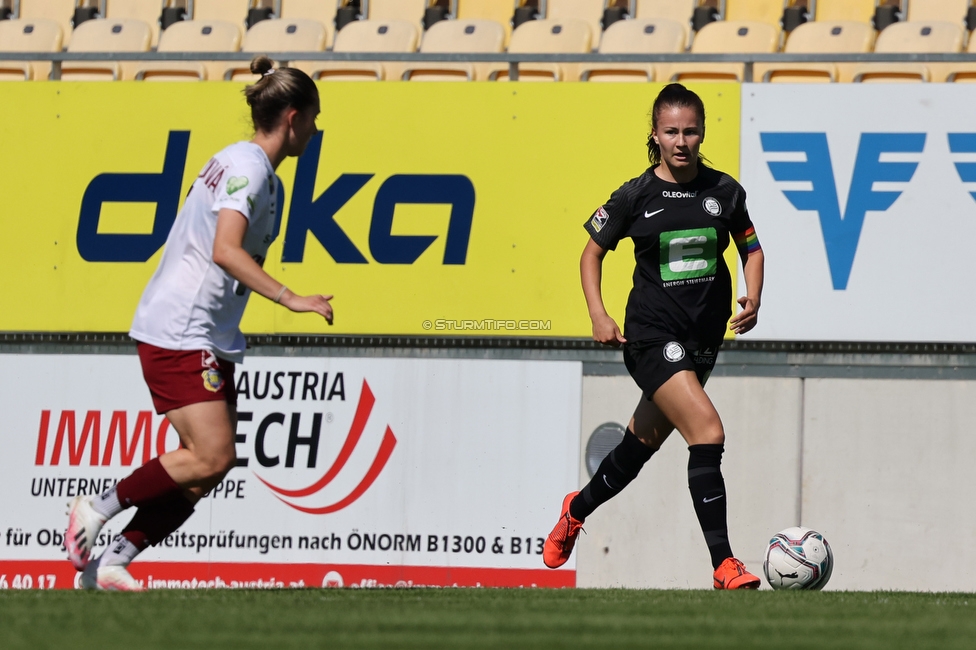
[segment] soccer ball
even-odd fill
[[[820,533],[805,527],[792,527],[779,532],[771,539],[766,551],[764,563],[764,571],[768,582],[773,589],[796,589],[821,590],[828,581],[832,572],[833,556],[829,545]]]

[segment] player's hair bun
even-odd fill
[[[278,122],[283,112],[290,107],[301,111],[319,104],[319,95],[315,84],[307,74],[300,70],[283,66],[275,68],[272,60],[267,55],[258,55],[251,61],[250,68],[251,72],[259,76],[255,83],[247,86],[243,91],[249,106],[256,131],[270,132]]]
[[[264,55],[258,55],[251,61],[250,70],[253,74],[263,75],[273,68],[273,63],[271,59]]]

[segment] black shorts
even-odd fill
[[[625,364],[629,372],[647,399],[651,399],[656,391],[676,373],[683,370],[691,370],[695,372],[701,385],[704,386],[716,362],[719,346],[701,348],[697,350],[687,350],[685,346],[673,339],[656,339],[644,340],[624,344],[623,353]]]

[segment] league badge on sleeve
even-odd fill
[[[238,191],[248,186],[249,182],[248,178],[244,176],[233,176],[227,180],[226,190],[228,195],[232,195]]]
[[[591,220],[591,225],[596,232],[600,232],[609,218],[609,216],[602,205],[594,214]]]

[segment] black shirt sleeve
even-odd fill
[[[622,186],[614,192],[606,203],[595,211],[591,217],[584,223],[584,227],[595,243],[605,250],[615,250],[618,243],[627,233],[634,220],[633,201],[632,194],[627,191],[629,183]]]
[[[730,232],[736,235],[746,232],[753,227],[746,205],[746,191],[739,186],[729,224]]]

